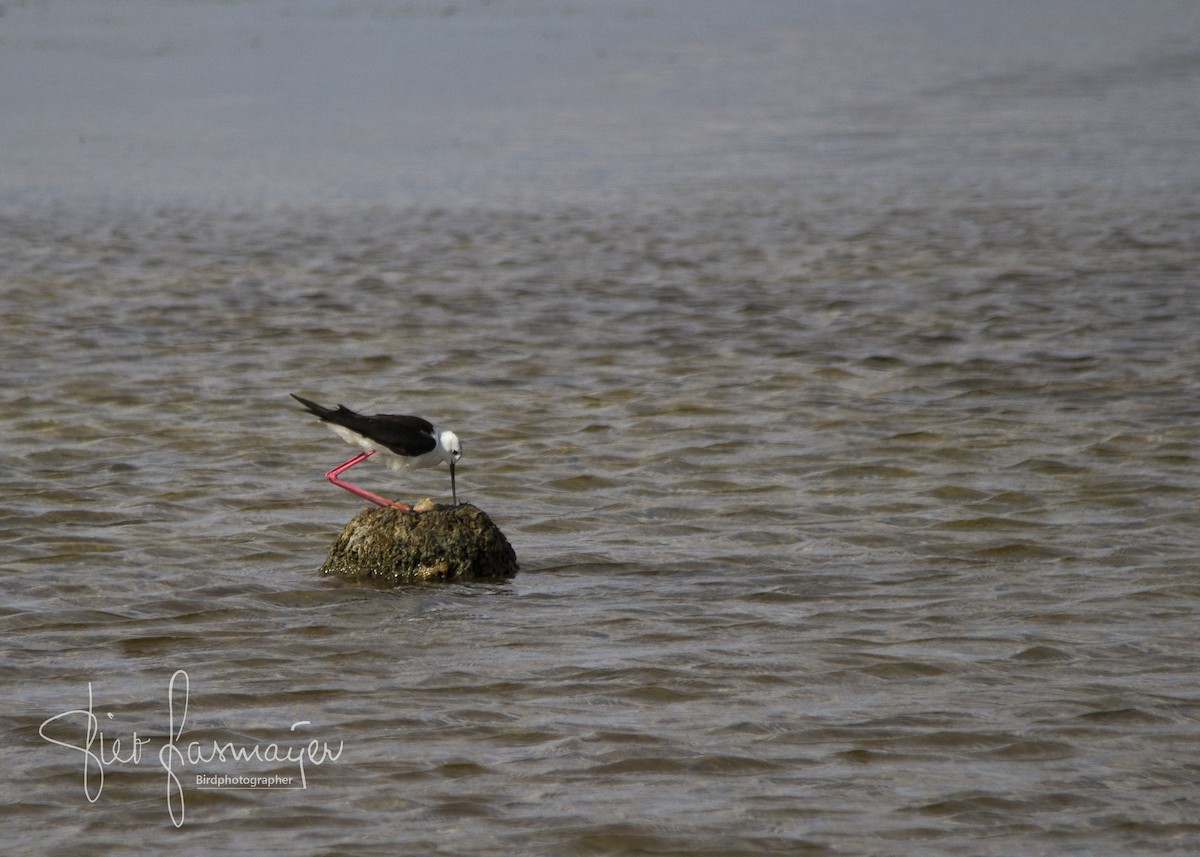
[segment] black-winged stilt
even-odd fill
[[[338,478],[341,473],[377,452],[392,470],[405,470],[435,466],[444,461],[448,463],[451,477],[453,502],[457,505],[455,482],[455,467],[462,454],[460,441],[452,431],[438,429],[425,419],[415,416],[382,414],[370,415],[359,414],[339,404],[336,409],[325,407],[297,395],[291,395],[311,412],[328,424],[333,431],[349,443],[363,448],[363,452],[325,473],[330,482],[378,505],[409,509],[407,505],[387,500]]]

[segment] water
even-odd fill
[[[219,4],[11,3],[0,20],[0,146],[2,698],[4,834],[9,854],[603,854],[1192,854],[1200,847],[1197,534],[1200,255],[1197,14],[1192,4],[760,3],[739,11],[724,4]],[[459,495],[489,512],[514,544],[523,572],[509,585],[376,590],[317,577],[327,545],[361,505],[320,478],[351,451],[287,398],[291,391],[364,409],[420,412],[464,438]],[[201,775],[297,777],[296,760],[263,761],[270,744],[297,752],[311,741],[341,755],[305,765],[307,789],[202,787]],[[401,500],[446,494],[445,469],[401,476],[365,464],[358,480]],[[158,754],[173,736],[179,750],[234,744],[261,757],[177,764],[174,792]],[[84,747],[90,683],[100,764],[39,734]]]

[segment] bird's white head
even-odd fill
[[[462,454],[461,444],[456,434],[450,431],[440,431],[438,438],[438,443],[442,452],[442,457],[451,464],[455,463],[461,458]]]
[[[457,505],[455,477],[456,464],[461,457],[462,453],[461,445],[457,435],[450,431],[441,431],[438,435],[438,445],[444,458],[448,462],[451,476],[453,503]]]

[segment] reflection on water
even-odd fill
[[[315,212],[237,222],[190,212],[8,223],[4,378],[6,610],[11,731],[27,736],[48,715],[78,704],[89,680],[127,722],[161,732],[162,688],[175,668],[190,672],[195,728],[280,741],[297,719],[346,744],[346,759],[313,775],[309,795],[199,792],[188,811],[208,825],[257,809],[244,829],[286,842],[296,818],[315,812],[330,842],[355,842],[360,825],[382,825],[413,849],[450,836],[450,850],[690,850],[701,839],[767,852],[900,835],[922,839],[950,826],[1033,837],[1091,817],[1098,843],[1157,835],[1154,818],[1117,822],[1152,779],[1167,803],[1190,791],[1194,597],[1196,295],[1185,275],[1197,252],[1153,212],[1130,213],[1104,237],[1060,211],[874,212],[858,233],[832,235],[820,216],[715,203],[689,212],[519,214],[374,211],[329,218]],[[511,586],[381,594],[316,579],[325,547],[358,506],[319,477],[346,454],[286,397],[293,388],[367,408],[414,410],[455,426],[466,443],[459,490],[497,518],[526,570]],[[162,829],[156,774],[139,767],[105,794],[103,812],[83,812],[74,765],[31,738],[21,743],[17,769],[43,802],[25,818],[74,817],[91,838],[117,824]],[[366,468],[362,482],[409,500],[445,490],[444,474]],[[1118,795],[1097,784],[1115,775],[1131,778]],[[1131,747],[1154,768],[1128,770]],[[1007,238],[1029,236],[1018,261]]]
[[[555,195],[548,180],[538,204],[312,204],[242,210],[211,204],[51,203],[7,192],[0,227],[0,491],[4,705],[4,794],[16,853],[227,852],[252,839],[262,854],[893,853],[1185,853],[1200,837],[1191,804],[1196,778],[1196,530],[1200,224],[1176,154],[1178,117],[1164,118],[1118,177],[1087,154],[1125,152],[1127,126],[1097,122],[1079,142],[1083,162],[1063,172],[1050,128],[943,148],[940,166],[923,153],[919,114],[846,113],[897,136],[838,152],[865,180],[763,181],[756,158],[652,180],[643,192]],[[489,512],[515,547],[523,571],[510,585],[377,591],[317,577],[326,548],[360,504],[320,478],[349,448],[312,426],[289,392],[369,410],[421,413],[464,438],[458,494]],[[168,683],[180,668],[190,677],[185,740],[251,745],[343,742],[338,761],[308,768],[305,791],[202,789],[189,771],[183,832],[172,828],[156,753],[170,732]],[[918,113],[941,122],[997,110],[1044,118],[1102,95],[1109,110],[1194,76],[1194,66],[1162,60],[1048,94],[1013,77],[959,74],[960,88],[921,88]],[[150,740],[143,762],[108,764],[103,795],[91,805],[82,788],[82,754],[38,737],[45,719],[89,703],[106,735]],[[445,472],[394,473],[366,462],[359,480],[400,500],[442,496]],[[780,156],[769,110],[739,132]],[[943,68],[901,51],[872,58],[937,78]],[[241,762],[221,773],[285,775],[295,764]],[[800,156],[794,177],[830,165],[821,152]],[[1006,154],[980,174],[977,145]],[[853,20],[823,19],[833,32],[862,32]],[[766,93],[786,102],[781,78]]]

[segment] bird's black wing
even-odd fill
[[[415,456],[430,452],[437,445],[433,425],[423,418],[415,416],[378,414],[368,417],[354,414],[365,426],[360,428],[344,423],[348,427],[380,443],[395,453],[406,456]]]
[[[337,424],[378,443],[399,455],[408,456],[421,455],[435,449],[436,443],[433,425],[426,420],[418,416],[378,414],[372,416],[360,414],[340,404],[336,409],[325,407],[296,395],[291,394],[312,413],[322,420]]]
[[[302,404],[313,414],[323,419],[327,419],[330,414],[334,413],[333,409],[322,406],[312,401],[295,394],[290,395]]]

